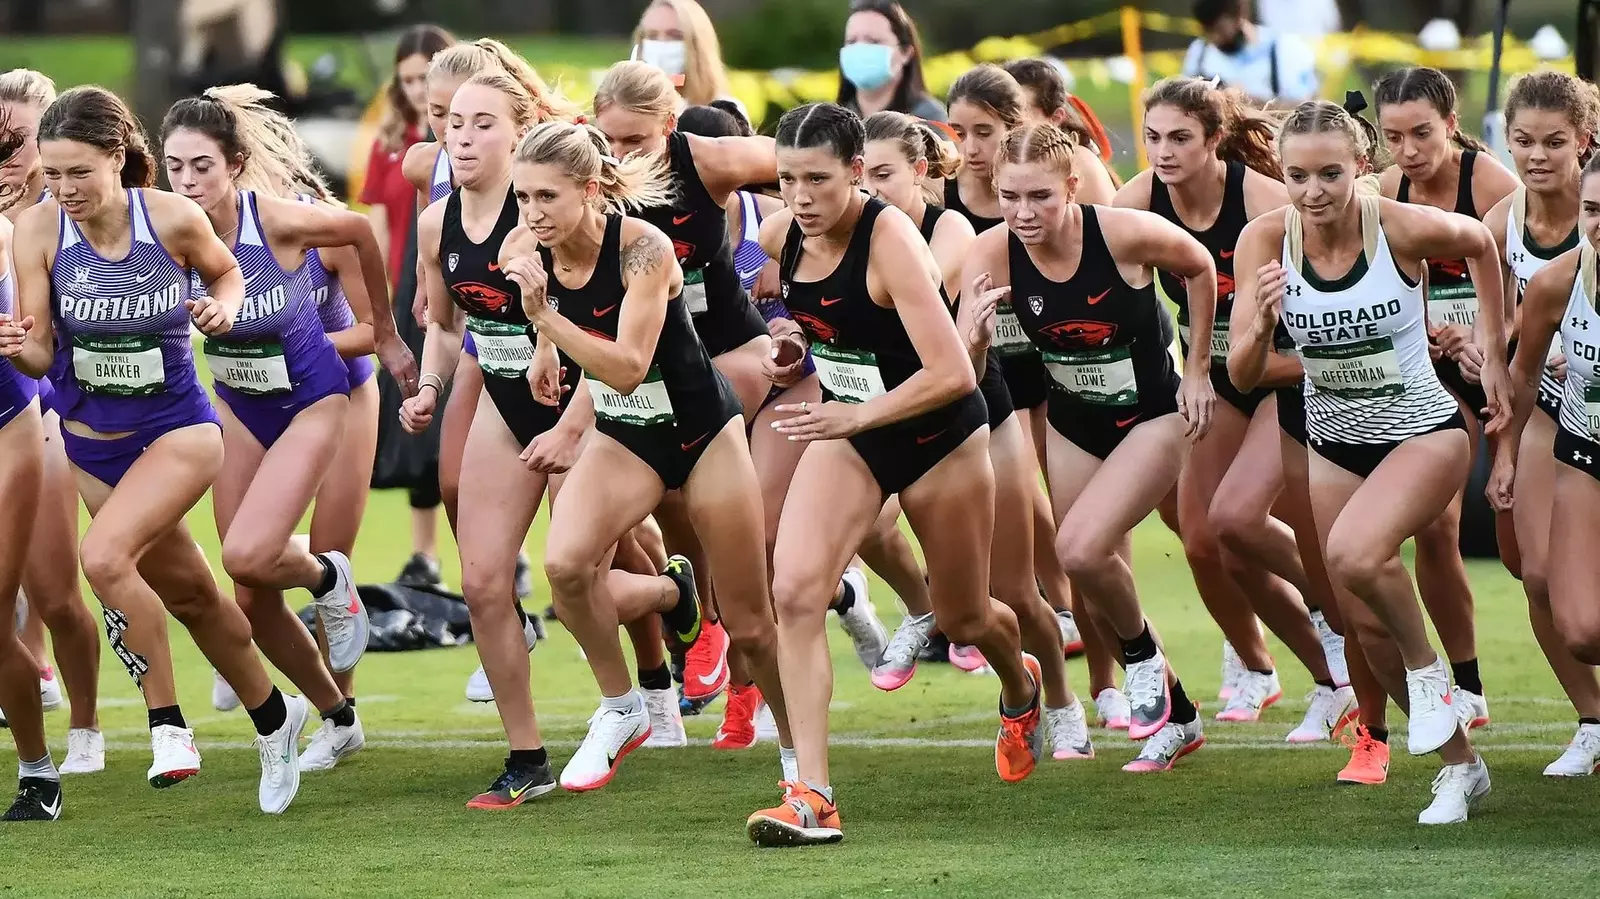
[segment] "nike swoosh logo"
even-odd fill
[[[1453,696],[1448,692],[1442,695],[1443,703],[1448,706],[1453,704]]]
[[[737,273],[741,280],[747,280],[760,274],[761,269],[760,268],[748,272],[740,271]]]
[[[42,808],[50,815],[52,819],[58,817],[61,806],[61,798],[59,794],[54,804],[50,805],[41,804]]]
[[[499,272],[501,267],[496,263],[492,262],[487,265],[489,272]]]
[[[524,785],[521,789],[511,790],[508,791],[509,797],[513,800],[518,799],[532,787],[534,783],[530,782]]]
[[[944,429],[932,435],[924,437],[920,436],[916,437],[915,441],[917,445],[924,445],[937,439],[945,433],[949,429]]]
[[[709,433],[703,434],[698,438],[688,443],[680,443],[681,450],[686,452],[691,450],[705,440]]]
[[[708,675],[698,675],[697,678],[703,686],[710,686],[718,682],[722,678],[722,673],[726,666],[726,658],[724,657],[719,660],[717,667]]]
[[[1110,291],[1108,289],[1097,296],[1089,297],[1087,301],[1089,305],[1096,305],[1108,295]]]
[[[834,305],[842,301],[844,297],[842,297],[832,299],[824,298],[820,299],[820,306],[826,307]]]
[[[1234,255],[1234,251],[1224,250],[1219,252],[1220,258],[1224,260],[1231,259]]]
[[[593,311],[594,316],[597,318],[605,316],[615,309],[616,309],[619,304],[615,303],[603,308],[595,308]]]
[[[1115,424],[1119,428],[1124,428],[1139,420],[1140,416],[1138,414],[1127,419],[1121,420],[1117,420]]]
[[[350,594],[350,602],[346,610],[352,615],[359,615],[362,608],[358,594],[352,590]]]
[[[683,225],[693,217],[694,213],[692,213],[682,216],[673,216],[672,221],[675,226]]]

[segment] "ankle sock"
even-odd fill
[[[672,688],[672,679],[670,670],[667,665],[663,664],[652,669],[641,668],[637,671],[639,687],[646,690],[666,690]]]
[[[1457,686],[1463,689],[1478,695],[1483,695],[1484,691],[1479,672],[1478,661],[1476,658],[1457,663],[1450,663],[1452,674]]]
[[[147,713],[149,729],[153,729],[159,726],[171,726],[181,728],[187,727],[181,708],[177,705],[149,709]]]
[[[1192,702],[1187,696],[1180,680],[1175,679],[1171,687],[1171,709],[1170,722],[1182,725],[1190,724],[1196,720],[1198,712]]]
[[[285,700],[279,689],[275,685],[266,700],[256,708],[247,710],[258,734],[264,736],[272,734],[284,726],[287,719],[287,710]]]
[[[1157,655],[1158,649],[1149,628],[1147,623],[1140,634],[1131,640],[1122,641],[1122,651],[1124,667],[1130,666],[1153,658]]]

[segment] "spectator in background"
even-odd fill
[[[720,46],[713,24],[704,9],[694,0],[655,0],[644,12],[632,36],[639,59],[664,71],[673,78],[683,105],[705,105],[730,96],[727,74],[721,56]]]
[[[1189,45],[1182,74],[1217,80],[1221,85],[1238,88],[1258,102],[1291,105],[1315,98],[1319,87],[1314,53],[1303,41],[1292,35],[1282,35],[1251,23],[1244,12],[1244,0],[1195,0],[1194,16],[1206,34]]]
[[[881,111],[890,110],[940,122],[947,120],[945,107],[927,92],[922,65],[922,47],[915,24],[899,3],[892,0],[854,0],[846,26],[845,41],[840,53],[840,84],[837,103],[864,118]]]
[[[181,80],[188,93],[198,95],[208,88],[233,84],[252,83],[275,95],[280,110],[292,115],[296,92],[291,90],[284,71],[284,46],[287,30],[283,0],[181,0],[179,7],[179,25],[181,37],[178,68]]]
[[[1341,15],[1336,0],[1256,0],[1256,18],[1263,27],[1279,35],[1294,35],[1309,39],[1317,38],[1340,31],[1342,27]]]
[[[426,78],[433,55],[456,43],[453,36],[438,26],[424,24],[415,26],[403,33],[397,45],[393,75],[387,89],[382,118],[369,158],[359,202],[369,207],[369,216],[387,264],[391,285],[399,284],[408,232],[414,225],[417,211],[417,192],[402,173],[402,162],[408,149],[425,138],[426,96]]]

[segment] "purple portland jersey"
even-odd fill
[[[190,275],[161,245],[147,211],[143,189],[127,189],[132,238],[128,253],[119,261],[108,261],[98,254],[64,210],[60,212],[60,239],[51,271],[52,313],[57,332],[57,353],[50,377],[57,391],[53,404],[63,420],[75,421],[102,433],[135,431],[187,424],[211,414],[209,400],[197,377],[190,342],[191,319],[184,302],[190,298]]]
[[[349,329],[357,323],[340,283],[325,266],[317,248],[307,250],[304,270],[305,286],[315,303],[324,332],[330,334]],[[369,355],[344,360],[347,369],[349,386],[353,389],[366,382],[374,374],[374,365]],[[302,194],[299,200],[309,203],[316,202],[310,196]]]
[[[0,429],[6,425],[31,402],[38,392],[40,382],[17,371],[9,359],[0,358]],[[11,272],[7,272],[0,276],[0,314],[14,315],[14,288],[15,280]]]
[[[433,172],[429,195],[430,204],[446,197],[454,190],[452,167],[447,153],[441,141]]]

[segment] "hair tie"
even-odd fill
[[[604,154],[600,157],[602,162],[614,166],[620,166],[621,162],[619,159],[613,156]]]
[[[1346,92],[1343,108],[1348,113],[1354,116],[1368,109],[1368,103],[1362,92],[1358,90],[1352,90]]]

